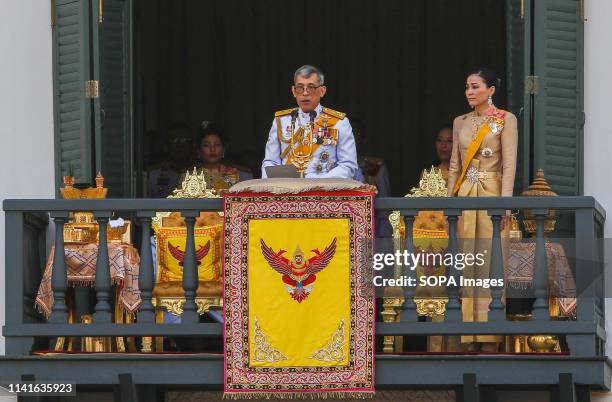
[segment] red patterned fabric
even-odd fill
[[[565,316],[571,316],[574,312],[576,308],[576,284],[573,276],[563,248],[561,244],[553,242],[545,242],[548,269],[549,287],[549,294],[555,298],[561,313]],[[527,242],[517,242],[515,241],[510,243],[510,255],[508,261],[506,276],[508,286],[518,288],[527,288],[532,287],[533,275],[535,263],[535,242],[531,241]]]
[[[111,279],[114,284],[121,286],[119,297],[120,304],[127,312],[132,313],[137,310],[141,302],[138,284],[139,263],[140,263],[138,251],[132,246],[127,244],[118,244],[108,243],[108,250]],[[81,245],[65,244],[65,256],[68,284],[70,286],[82,285],[87,286],[93,286],[95,282],[96,263],[98,252],[98,244],[87,244]],[[51,285],[51,279],[55,247],[52,246],[35,302],[36,308],[49,319],[54,300]]]

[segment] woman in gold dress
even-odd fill
[[[202,168],[206,182],[208,187],[217,190],[222,191],[227,189],[241,180],[240,174],[237,168],[227,166],[221,163],[225,155],[225,145],[223,141],[222,133],[221,129],[205,121],[201,125],[197,143],[197,150],[199,158],[202,164]]]
[[[501,82],[491,70],[484,68],[475,71],[467,77],[465,91],[466,99],[474,111],[456,118],[453,125],[453,146],[449,169],[448,196],[479,197],[502,196],[512,196],[515,176],[518,143],[517,120],[512,113],[496,108],[493,102],[493,95]],[[459,221],[457,234],[464,253],[485,253],[485,262],[483,266],[466,267],[462,273],[465,278],[488,278],[490,269],[489,252],[493,230],[492,222],[486,211],[465,211]],[[479,321],[487,321],[490,300],[490,290],[477,287],[463,287],[462,292],[462,313],[464,322]],[[499,344],[502,340],[501,336],[471,336],[462,336],[462,343],[467,344],[468,350],[497,351]],[[502,220],[502,230],[504,230],[506,219]]]
[[[226,165],[222,163],[225,153],[225,147],[223,139],[222,130],[214,124],[204,121],[201,126],[197,139],[197,152],[201,165],[196,167],[198,172],[203,172],[207,188],[217,190],[217,193],[221,193],[240,181],[253,178],[251,174],[240,170],[234,167]],[[209,226],[221,223],[223,219],[217,212],[206,212],[202,211],[196,221],[196,226]],[[169,217],[164,220],[164,224],[168,226],[185,226],[184,220],[179,212],[172,212]],[[187,172],[182,175],[179,183],[183,182]]]

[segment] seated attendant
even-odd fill
[[[442,175],[448,183],[448,175],[451,156],[452,152],[453,142],[453,129],[451,124],[445,124],[438,130],[435,147],[437,156],[439,163],[435,167],[441,170]]]
[[[197,152],[202,165],[202,170],[208,186],[217,190],[225,190],[240,181],[245,180],[252,179],[252,174],[249,172],[241,171],[234,167],[222,163],[225,153],[225,146],[221,129],[205,120],[201,125],[197,143],[198,145]]]
[[[167,131],[161,135],[151,135],[149,139],[152,148],[156,150],[155,155],[155,163],[150,164],[147,169],[148,173],[148,197],[155,198],[165,198],[172,194],[172,190],[177,187],[180,182],[180,173],[193,164],[193,133],[191,128],[185,123],[177,123],[170,126]]]
[[[377,189],[377,196],[382,197],[391,197],[389,174],[387,167],[383,158],[378,156],[367,156],[363,154],[367,148],[366,131],[362,122],[358,119],[352,118],[353,131],[357,146],[358,160],[358,168],[355,174],[355,180],[375,186]]]

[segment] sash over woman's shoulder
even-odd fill
[[[499,134],[503,131],[505,123],[506,111],[494,108],[490,108],[487,112],[487,115],[484,122],[478,131],[471,143],[466,152],[465,159],[462,166],[462,170],[457,180],[453,189],[452,195],[455,196],[464,180],[466,173],[472,160],[477,153],[485,137],[490,133]]]

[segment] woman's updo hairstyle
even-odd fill
[[[490,69],[485,67],[481,67],[469,73],[468,76],[475,75],[481,77],[485,83],[487,87],[495,86],[496,89],[499,90],[501,85],[501,80],[494,71]]]
[[[223,131],[221,127],[216,123],[207,121],[203,121],[200,125],[198,131],[197,144],[197,148],[201,147],[202,140],[209,135],[213,134],[217,136],[224,147],[225,147],[225,140]]]

